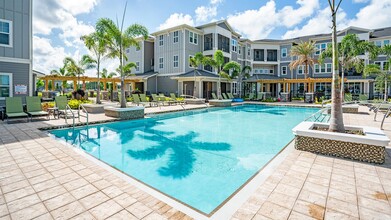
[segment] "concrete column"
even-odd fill
[[[261,83],[257,83],[256,90],[256,92],[263,92],[263,85]]]
[[[183,82],[179,81],[178,84],[178,96],[183,95]]]
[[[197,82],[199,83],[198,89],[199,91],[198,90],[199,98],[204,98],[203,95],[203,85],[202,81]]]
[[[45,91],[48,91],[48,87],[49,81],[47,80],[45,80]]]
[[[277,86],[277,93],[276,91],[277,95],[278,97],[279,92],[280,94],[281,88],[281,83],[278,83]]]
[[[270,92],[270,83],[267,83],[266,86],[266,92]]]

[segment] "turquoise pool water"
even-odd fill
[[[311,108],[275,107],[255,105],[245,105],[237,107],[182,112],[159,115],[142,120],[119,122],[69,129],[54,130],[50,131],[55,137],[64,140],[148,185],[204,213],[208,214],[213,211],[267,163],[294,137],[291,129],[318,110]]]

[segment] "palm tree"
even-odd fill
[[[101,61],[105,59],[107,56],[107,49],[106,47],[107,37],[103,32],[99,32],[98,31],[94,32],[89,35],[85,35],[81,37],[81,40],[83,40],[85,45],[93,54],[95,59],[94,60],[96,65],[97,71],[97,76],[98,80],[97,84],[99,85],[97,89],[96,103],[101,105],[100,96],[100,69]]]
[[[240,73],[238,82],[240,86],[239,93],[239,97],[242,97],[242,89],[243,79],[246,79],[250,77],[250,73],[252,70],[251,66],[246,65],[246,66],[243,67],[241,73]]]
[[[376,58],[378,54],[378,50],[376,46],[372,43],[360,40],[357,35],[353,34],[347,34],[341,41],[338,46],[338,59],[341,66],[341,73],[342,71],[341,80],[341,97],[344,98],[344,71],[353,68],[359,73],[363,72],[364,66],[364,61],[359,56],[363,54],[368,51],[371,59]],[[332,58],[332,47],[329,47],[319,55],[319,63],[323,65],[325,58]]]
[[[66,57],[64,61],[65,65],[66,65],[66,69],[69,74],[69,75],[78,77],[78,84],[79,86],[80,76],[85,74],[85,70],[91,69],[96,67],[95,62],[96,64],[96,60],[94,60],[91,56],[87,55],[83,55],[82,59],[80,61],[76,62],[73,58],[69,57]],[[79,88],[73,88],[77,90]]]
[[[339,74],[338,52],[337,35],[337,13],[342,2],[342,0],[339,0],[339,4],[336,4],[335,0],[328,0],[331,12],[332,18],[332,64],[333,68],[332,81],[332,98],[331,113],[329,131],[332,132],[339,132],[344,133],[345,131],[343,119],[342,102],[341,90],[341,86]]]
[[[59,68],[59,70],[55,70],[55,69],[50,72],[51,75],[62,76],[68,76],[68,74],[66,70],[66,62],[64,62],[63,67]],[[64,80],[62,82],[62,89],[63,95],[64,95],[66,87],[67,87],[67,82],[68,81]]]
[[[197,52],[194,57],[189,58],[189,62],[191,67],[194,68],[194,85],[193,96],[196,96],[196,75],[198,74],[198,70],[199,66],[203,64],[204,56],[202,52]]]
[[[217,50],[214,55],[213,58],[209,57],[204,57],[203,62],[204,65],[208,65],[214,67],[219,77],[218,86],[217,84],[218,90],[218,98],[221,99],[222,99],[221,92],[221,76],[222,66],[223,66],[225,61],[224,58],[223,52],[221,50]]]
[[[319,63],[317,59],[313,58],[313,55],[316,51],[315,42],[309,41],[307,42],[302,42],[292,47],[290,54],[291,57],[297,57],[297,59],[293,61],[289,64],[291,71],[301,66],[304,66],[304,78],[307,79],[308,77],[308,72],[309,66],[314,66],[314,64]],[[304,84],[304,92],[308,91],[307,90],[307,86],[305,82]]]
[[[126,4],[125,7],[121,27],[118,23],[116,24],[111,20],[107,18],[100,19],[96,25],[97,31],[107,34],[107,42],[106,46],[108,50],[108,57],[114,58],[118,58],[120,62],[121,91],[121,108],[126,108],[125,91],[125,77],[126,75],[123,71],[124,62],[128,60],[127,55],[126,57],[125,49],[134,46],[137,48],[141,48],[136,38],[141,36],[145,39],[149,38],[148,37],[148,32],[147,28],[143,26],[138,24],[134,24],[125,29],[123,28],[125,15],[126,11]]]
[[[104,79],[108,78],[106,79],[112,78],[118,74],[114,72],[113,72],[108,73],[108,70],[106,68],[103,68],[102,71],[102,78]],[[106,88],[108,84],[109,83],[106,83]],[[99,86],[100,88],[100,85]]]
[[[365,67],[364,72],[364,77],[371,76],[376,76],[376,82],[379,83],[384,83],[384,100],[386,103],[388,96],[387,92],[388,88],[388,83],[391,79],[391,70],[390,72],[391,66],[390,68],[391,57],[390,59],[389,57],[388,62],[385,66],[384,70],[381,69],[379,65],[374,64],[370,64]]]

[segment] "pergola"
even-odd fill
[[[98,82],[98,78],[96,77],[91,77],[83,76],[79,77],[73,76],[67,76],[49,75],[45,75],[47,76],[40,77],[38,78],[45,82],[45,91],[49,91],[49,81],[73,81],[74,88],[77,88],[77,83],[78,81],[82,82],[83,88],[84,91],[86,88],[86,82]],[[107,91],[107,83],[113,83],[113,84],[121,82],[121,79],[118,77],[114,78],[100,78],[100,82],[104,83],[103,84],[104,90]],[[143,79],[140,77],[134,76],[130,76],[125,78],[125,84],[131,84],[133,89],[134,87],[135,89],[135,83],[138,82],[142,82]],[[118,90],[116,86],[113,87],[114,91]]]
[[[305,83],[307,84],[308,92],[314,92],[315,88],[315,83],[330,83],[332,82],[332,78],[316,78],[296,79],[292,79],[282,78],[280,79],[263,79],[257,80],[257,83],[266,84],[267,90],[270,89],[270,84],[274,84],[278,83],[282,84],[283,93],[284,92],[289,92],[291,89],[291,84],[301,83]],[[261,85],[261,92],[264,92],[262,87]],[[345,77],[344,81],[346,82],[347,80]]]

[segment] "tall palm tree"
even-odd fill
[[[240,86],[239,93],[239,97],[243,97],[242,96],[243,79],[246,79],[250,77],[250,73],[252,70],[251,66],[246,65],[246,66],[243,67],[240,76],[239,74],[239,78],[238,82]]]
[[[66,70],[66,62],[64,62],[63,67],[61,67],[57,70],[55,70],[55,69],[50,72],[51,75],[62,76],[68,76],[68,74]],[[62,89],[63,95],[65,94],[65,90],[67,86],[67,82],[68,81],[64,80],[62,82]]]
[[[307,79],[308,77],[308,70],[311,65],[311,68],[314,64],[318,63],[317,59],[314,58],[313,55],[316,51],[315,42],[309,41],[307,42],[302,42],[292,47],[290,52],[290,56],[293,57],[297,57],[297,59],[292,61],[289,65],[291,71],[301,66],[304,66],[304,78]],[[305,93],[307,90],[307,86],[305,82],[304,84],[304,89]]]
[[[96,102],[97,104],[101,104],[100,97],[100,66],[102,61],[106,58],[107,58],[107,50],[106,46],[107,40],[107,36],[104,32],[100,32],[96,31],[88,35],[81,36],[81,40],[83,40],[86,47],[93,53],[96,66],[97,70],[98,85],[97,91]]]
[[[360,74],[363,70],[365,65],[363,60],[359,56],[367,52],[369,53],[371,59],[376,58],[378,54],[378,50],[376,46],[372,43],[367,42],[365,41],[361,41],[356,34],[347,34],[341,41],[338,46],[338,56],[339,64],[341,67],[342,76],[341,74],[341,97],[344,98],[344,71],[353,68]],[[329,47],[319,55],[319,63],[323,65],[325,58],[331,58],[333,53],[332,48],[333,47]]]
[[[214,55],[213,58],[209,57],[204,57],[203,62],[204,65],[208,65],[214,67],[217,74],[218,74],[219,78],[218,85],[217,84],[218,90],[218,98],[221,99],[222,99],[221,92],[221,76],[222,66],[223,66],[225,61],[224,58],[223,52],[221,50],[217,50]]]
[[[79,86],[80,76],[85,74],[85,70],[92,69],[96,67],[95,62],[96,64],[96,60],[94,60],[91,56],[87,55],[83,55],[82,59],[80,61],[76,62],[73,58],[69,57],[66,57],[64,60],[64,64],[65,62],[67,72],[72,76],[77,76],[78,80],[78,84]],[[77,90],[79,88],[73,88]]]
[[[194,68],[194,83],[193,96],[196,96],[196,75],[198,74],[198,70],[199,66],[203,64],[204,56],[202,52],[197,52],[194,57],[189,58],[189,62],[191,67]]]
[[[343,119],[342,102],[341,90],[341,86],[339,74],[338,50],[337,37],[337,13],[342,2],[341,0],[336,4],[336,0],[328,0],[331,12],[332,18],[332,64],[333,68],[332,81],[332,96],[331,113],[329,131],[332,132],[339,132],[343,133],[345,130]]]
[[[125,7],[121,25],[114,23],[111,19],[105,18],[100,19],[97,23],[96,26],[97,31],[107,34],[107,41],[106,46],[108,50],[108,57],[114,58],[118,58],[120,63],[121,90],[121,108],[126,108],[125,89],[125,78],[126,74],[123,72],[124,68],[122,68],[124,64],[128,59],[125,52],[125,49],[135,45],[136,48],[140,48],[139,42],[135,39],[141,35],[144,39],[148,39],[148,32],[147,28],[143,26],[138,24],[134,24],[125,29],[123,28],[126,11],[126,4]]]

